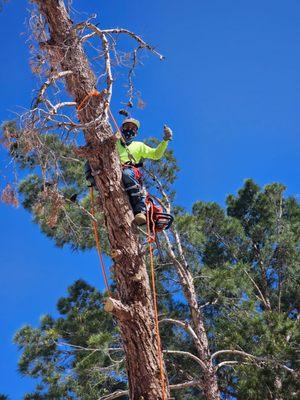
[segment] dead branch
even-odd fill
[[[202,382],[197,380],[192,380],[190,381],[189,381],[177,384],[170,385],[170,389],[173,390],[178,390],[187,388],[192,387],[200,387],[202,386]]]
[[[241,364],[239,361],[225,361],[220,363],[216,366],[217,370],[224,366],[229,366]]]
[[[193,387],[201,387],[202,383],[201,381],[195,380],[190,380],[192,381],[188,381],[176,384],[170,385],[170,390],[179,390],[188,388]],[[101,397],[97,400],[113,400],[120,397],[129,395],[129,391],[127,390],[121,390]]]
[[[299,376],[299,372],[285,365],[278,362],[279,361],[269,359],[268,357],[260,356],[255,356],[249,353],[239,350],[233,350],[227,349],[225,350],[219,350],[212,354],[211,359],[212,360],[218,356],[220,355],[227,354],[242,356],[243,357],[250,360],[265,364],[272,364],[284,369],[285,370],[291,373],[296,376]],[[219,368],[223,365],[225,365],[229,363],[231,363],[231,361],[224,361],[218,364],[217,363],[217,368]]]
[[[189,352],[176,350],[163,350],[163,353],[168,354],[172,354],[189,357],[190,358],[196,362],[201,366],[201,368],[205,370],[206,368],[206,366],[204,362],[199,358],[193,354]]]
[[[42,86],[39,91],[38,95],[34,104],[33,108],[36,108],[38,104],[42,101],[43,101],[43,97],[45,92],[49,86],[57,81],[57,80],[62,78],[73,73],[73,71],[69,70],[67,71],[62,71],[54,74],[50,76]]]
[[[163,323],[171,323],[179,326],[182,328],[191,335],[194,340],[197,340],[197,336],[195,332],[189,323],[185,321],[185,322],[169,318],[165,318],[158,322]]]
[[[115,392],[101,397],[97,400],[112,400],[123,396],[127,396],[129,395],[129,391],[127,390],[119,390]]]
[[[73,29],[77,31],[84,29],[82,28],[87,28],[91,30],[97,35],[101,36],[107,34],[125,34],[137,41],[140,47],[143,48],[147,49],[154,54],[159,57],[160,60],[164,60],[165,58],[164,56],[155,50],[155,48],[146,42],[138,35],[131,31],[127,29],[121,28],[106,29],[102,30],[100,29],[95,25],[89,22],[82,22],[82,23],[75,25]]]

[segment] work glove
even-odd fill
[[[166,125],[164,125],[164,135],[163,139],[166,141],[168,141],[172,140],[173,134],[172,130],[171,129],[171,128]]]

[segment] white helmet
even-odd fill
[[[141,123],[137,120],[133,118],[128,118],[124,120],[122,124],[122,126],[126,123],[133,123],[139,130],[140,124]]]

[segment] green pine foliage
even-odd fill
[[[196,202],[191,213],[182,215],[177,219],[194,274],[198,273],[198,277],[195,281],[199,295],[203,302],[209,334],[212,351],[223,349],[233,349],[243,351],[256,356],[256,360],[246,357],[222,355],[216,359],[219,362],[230,359],[242,362],[233,366],[225,366],[218,370],[224,393],[228,398],[232,395],[240,399],[293,399],[299,397],[299,381],[296,375],[284,369],[282,365],[299,372],[299,341],[300,337],[299,320],[299,274],[300,270],[299,247],[299,217],[300,207],[294,198],[283,198],[285,186],[275,183],[267,186],[262,190],[251,180],[247,180],[236,196],[228,195],[226,211],[214,203]]]
[[[120,346],[118,329],[111,316],[103,311],[103,296],[94,288],[81,280],[74,283],[68,290],[68,296],[60,299],[57,305],[59,317],[55,319],[49,315],[42,316],[38,329],[30,326],[25,326],[19,330],[15,336],[14,341],[23,352],[19,362],[19,370],[21,374],[37,379],[38,383],[35,392],[26,394],[24,400],[39,399],[75,399],[82,398],[91,400],[116,390],[126,388],[126,381],[124,370],[124,360],[122,352],[118,350]]]
[[[221,350],[236,350],[252,355],[222,353],[214,358],[215,365],[230,361],[230,365],[221,364],[217,372],[223,399],[255,400],[295,399],[299,397],[299,309],[300,305],[299,286],[299,271],[300,206],[294,197],[284,197],[285,187],[277,182],[261,188],[251,180],[247,180],[237,194],[228,196],[225,209],[214,203],[196,202],[190,213],[179,207],[173,210],[185,253],[205,319],[211,353]],[[127,386],[123,352],[113,348],[121,348],[119,333],[113,320],[103,310],[103,296],[85,282],[79,281],[72,285],[67,296],[58,302],[59,317],[43,316],[39,327],[25,326],[16,335],[15,340],[22,352],[19,364],[20,374],[37,379],[36,391],[25,395],[24,399],[94,399]],[[38,135],[44,146],[33,145],[37,138],[33,133],[22,135],[14,123],[4,124],[4,143],[24,176],[18,188],[22,204],[45,234],[61,247],[68,245],[73,249],[82,250],[94,248],[94,241],[90,216],[90,199],[84,173],[84,159],[77,156],[72,143],[63,141],[54,135]],[[159,311],[161,317],[189,320],[189,310],[183,296],[176,271],[165,249],[164,237],[160,236],[161,251],[156,253]],[[144,173],[147,187],[156,194],[163,190],[174,201],[173,183],[179,170],[172,151],[168,151],[164,159],[148,166],[150,174]],[[170,383],[174,384],[201,377],[201,368],[187,357],[169,354],[165,356]],[[184,330],[175,325],[161,324],[163,347],[170,350],[180,350],[197,354],[193,342]],[[197,387],[174,392],[172,396],[177,400],[202,399],[201,389]],[[103,214],[98,206],[97,216],[104,252],[110,253],[104,226]],[[158,176],[159,181],[151,179],[152,174]]]

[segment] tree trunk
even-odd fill
[[[211,355],[206,330],[204,324],[204,319],[198,303],[197,296],[192,274],[189,270],[187,262],[185,258],[179,235],[175,227],[172,229],[179,256],[178,259],[176,256],[169,241],[167,241],[170,255],[173,260],[176,267],[182,289],[189,306],[191,317],[192,326],[195,336],[193,337],[199,358],[203,363],[203,370],[202,389],[207,400],[220,400],[220,393],[218,383],[216,370],[211,360]]]
[[[216,371],[211,361],[209,345],[206,331],[203,320],[203,316],[198,304],[194,285],[192,276],[187,269],[183,285],[185,295],[188,300],[191,316],[192,324],[198,340],[195,343],[200,358],[206,366],[203,370],[203,389],[205,396],[207,400],[220,400],[220,394],[218,386],[217,376]]]
[[[153,303],[146,266],[142,254],[136,229],[132,224],[133,216],[127,197],[121,182],[121,168],[119,158],[115,146],[115,138],[111,128],[104,117],[100,124],[92,122],[103,113],[103,104],[98,97],[90,97],[85,106],[77,113],[81,123],[89,124],[84,130],[86,155],[94,172],[102,172],[95,176],[96,184],[102,196],[104,213],[113,257],[115,261],[114,272],[117,283],[118,300],[111,299],[108,307],[118,319],[122,337],[126,359],[129,386],[130,400],[156,400],[169,398],[168,387],[165,370],[163,369],[164,386],[162,384],[160,374],[158,341],[155,335],[153,307]],[[51,66],[55,71],[73,71],[65,78],[67,89],[78,105],[96,88],[96,78],[91,69],[84,51],[62,0],[34,0],[48,25],[50,37],[46,43],[40,43],[41,47],[48,55]]]
[[[184,293],[189,305],[191,316],[192,325],[198,339],[194,341],[200,359],[202,360],[205,367],[202,372],[203,372],[202,389],[207,400],[220,400],[220,394],[218,386],[217,375],[214,367],[211,361],[210,356],[211,356],[208,341],[207,335],[203,320],[203,316],[198,304],[197,298],[192,276],[188,269],[182,269],[179,275],[181,283]]]

